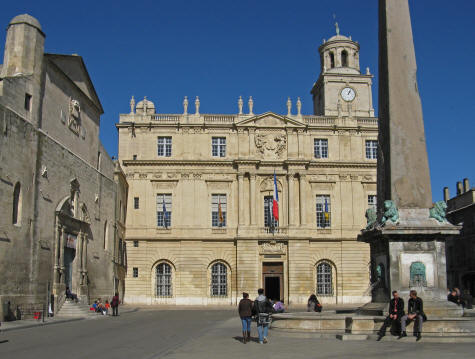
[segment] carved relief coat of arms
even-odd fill
[[[283,153],[286,148],[287,139],[285,134],[268,133],[268,134],[264,133],[260,133],[255,135],[255,144],[257,149],[264,157],[279,158]]]

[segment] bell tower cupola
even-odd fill
[[[348,37],[340,34],[338,23],[335,23],[336,34],[327,40],[324,39],[318,50],[320,55],[320,75],[311,92],[313,96],[314,108],[314,114],[324,116],[345,116],[352,117],[357,116],[374,117],[374,110],[372,104],[372,93],[371,88],[373,75],[370,74],[368,67],[365,74],[361,74],[360,68],[359,55],[360,46],[358,42],[352,40],[351,36]]]

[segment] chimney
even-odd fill
[[[464,178],[463,181],[463,187],[464,193],[469,191],[470,189],[469,183],[469,179],[468,178]]]
[[[444,187],[443,190],[443,197],[445,202],[447,202],[450,198],[449,189],[448,187]]]
[[[463,189],[462,182],[458,181],[456,184],[457,190],[457,196],[462,194],[463,193]]]

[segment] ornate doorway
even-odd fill
[[[269,299],[276,300],[283,299],[284,295],[283,279],[283,262],[264,262],[262,271],[263,275],[263,281],[262,279],[265,294]]]

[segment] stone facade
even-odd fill
[[[315,115],[302,115],[300,98],[296,103],[297,111],[293,111],[290,98],[287,103],[288,113],[284,115],[268,112],[254,115],[252,97],[248,102],[248,113],[244,114],[242,98],[238,99],[238,115],[200,114],[198,97],[194,102],[194,114],[188,112],[188,98],[184,100],[184,114],[160,114],[151,101],[145,99],[136,104],[132,97],[130,114],[121,114],[117,126],[119,133],[119,159],[126,175],[129,186],[126,227],[128,265],[125,300],[129,303],[166,304],[236,304],[244,291],[254,294],[262,286],[271,298],[281,297],[286,303],[304,304],[313,292],[324,303],[360,303],[370,301],[369,268],[369,245],[355,241],[359,230],[365,226],[365,210],[376,200],[376,150],[378,126],[371,103],[371,74],[360,74],[358,55],[359,45],[348,37],[337,35],[328,41],[329,46],[351,50],[351,62],[341,60],[341,51],[335,53],[337,61],[332,68],[323,66],[319,79],[312,91],[314,100],[325,98],[325,103],[315,104]],[[274,175],[279,196],[279,222],[273,225],[269,204],[274,192]],[[328,47],[323,44],[320,50],[322,57],[326,56]]]
[[[64,299],[64,294],[67,284],[85,302],[97,297],[110,297],[116,289],[124,289],[125,261],[124,223],[125,213],[119,218],[119,202],[125,207],[127,200],[127,184],[119,164],[112,161],[99,141],[100,116],[103,110],[81,57],[76,55],[44,54],[44,34],[38,21],[29,15],[18,15],[8,25],[4,57],[0,75],[0,200],[4,215],[0,216],[0,270],[3,276],[0,285],[1,318],[8,313],[8,301],[13,311],[18,307],[26,317],[51,305],[56,313]]]
[[[448,188],[444,188],[444,199],[447,204],[447,218],[453,225],[462,225],[461,235],[447,242],[447,276],[449,288],[458,287],[461,289],[468,289],[471,295],[475,297],[475,198],[475,188],[470,188],[469,181],[466,177],[462,183],[458,181],[457,186],[456,196],[450,199]]]

